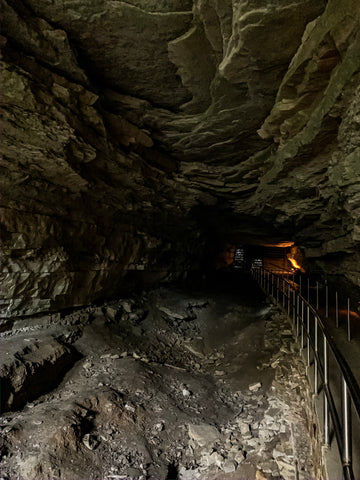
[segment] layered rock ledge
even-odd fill
[[[357,1],[287,0],[280,5],[266,1],[131,1],[5,0],[3,7],[3,106],[2,215],[2,318],[81,305],[110,296],[126,286],[182,277],[203,263],[206,242],[210,235],[231,240],[247,233],[293,239],[304,251],[311,267],[344,277],[348,283],[360,289],[360,163],[359,158],[360,8]]]

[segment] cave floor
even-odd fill
[[[245,278],[243,293],[225,288],[200,292],[161,288],[99,307],[91,307],[65,315],[55,323],[42,320],[26,326],[15,325],[12,334],[2,334],[2,350],[6,368],[1,373],[11,385],[5,407],[17,410],[4,413],[1,420],[3,439],[2,480],[92,480],[96,479],[113,480],[171,480],[221,480],[307,479],[318,478],[314,470],[305,410],[306,381],[301,372],[303,365],[296,351],[286,319],[275,307],[267,305],[258,290]]]

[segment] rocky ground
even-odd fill
[[[3,388],[1,430],[3,439],[1,480],[96,480],[176,480],[276,480],[315,479],[304,405],[306,382],[301,372],[303,368],[285,318],[275,307],[266,304],[259,294],[220,292],[198,293],[160,288],[138,296],[80,310],[62,316],[32,319],[32,323],[16,322],[12,331],[2,334],[3,366],[1,372]]]

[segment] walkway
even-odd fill
[[[323,444],[328,447],[328,457],[332,463],[328,471],[330,480],[342,477],[351,480],[360,478],[360,390],[357,381],[359,377],[359,342],[355,333],[350,340],[351,321],[358,319],[355,313],[351,319],[349,306],[347,312],[347,332],[341,329],[344,316],[339,308],[331,309],[328,286],[325,287],[325,302],[321,302],[318,287],[312,292],[310,282],[304,290],[301,280],[297,284],[294,278],[276,275],[261,268],[253,269],[254,276],[265,291],[274,302],[282,306],[282,311],[288,315],[304,359],[319,421]],[[332,323],[331,318],[337,319]]]

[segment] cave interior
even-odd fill
[[[7,411],[2,427],[9,438],[3,446],[5,480],[171,479],[196,480],[205,471],[217,478],[233,480],[236,470],[248,479],[292,478],[280,454],[265,459],[272,467],[251,457],[251,430],[238,420],[244,443],[236,438],[235,426],[223,451],[216,443],[214,429],[223,429],[238,398],[264,409],[272,403],[255,395],[260,387],[253,387],[249,399],[239,391],[252,379],[240,380],[240,367],[252,371],[251,362],[262,361],[259,372],[268,361],[261,358],[269,345],[294,352],[272,334],[285,326],[278,313],[270,322],[264,297],[248,272],[260,267],[289,281],[324,313],[325,301],[333,308],[336,295],[342,329],[334,330],[334,338],[346,335],[346,317],[351,319],[353,349],[360,343],[360,5],[357,0],[214,0],[4,0],[2,8],[2,49],[1,272],[0,329],[6,355],[2,372],[2,410]],[[250,334],[248,364],[240,362],[235,376],[227,348],[234,358],[238,358],[225,330],[218,331],[224,346],[216,344],[216,312],[230,331]],[[149,361],[167,386],[155,381],[151,388],[160,394],[153,410],[140,407],[134,392],[142,388],[140,379],[149,376]],[[197,407],[186,404],[177,417],[172,408],[171,374],[158,366],[177,367],[177,386],[185,403],[199,395]],[[185,447],[182,426],[189,423],[187,407],[198,411],[204,402],[203,431],[195,420],[189,427],[190,444]],[[320,475],[320,461],[303,448],[303,475]],[[210,370],[217,380],[228,374],[230,390],[214,390],[205,377]],[[102,364],[110,358],[125,365],[112,375]],[[197,389],[186,375],[188,369],[204,373]],[[109,422],[109,415],[118,432],[123,428],[125,444],[116,450],[117,437]],[[211,397],[220,423],[214,417],[199,388]],[[211,370],[207,362],[227,358],[229,365]],[[31,438],[31,425],[38,429],[40,448]],[[109,375],[108,382],[95,375],[95,366]],[[167,421],[156,418],[163,401]],[[270,388],[272,379],[263,377],[261,388]],[[183,445],[183,457],[176,452],[176,440]],[[252,428],[261,421],[250,411]],[[163,328],[168,340],[153,336]],[[231,320],[238,308],[239,326]],[[139,441],[141,428],[151,432]],[[210,332],[204,331],[206,309]],[[152,427],[145,421],[144,410],[151,417]],[[216,403],[228,394],[228,405]],[[180,359],[185,350],[193,359]],[[163,351],[163,361],[157,357],[156,349]],[[48,418],[49,428],[44,428],[42,417]],[[137,453],[131,452],[130,445],[139,445]],[[294,387],[283,384],[284,393]],[[289,447],[279,443],[281,453]],[[299,379],[294,388],[303,389]]]

